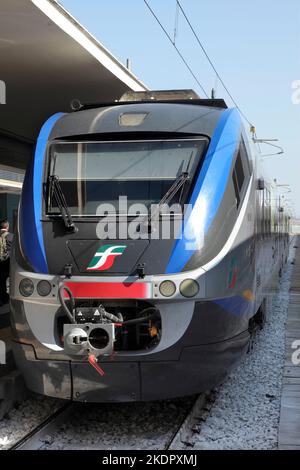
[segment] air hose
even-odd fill
[[[140,314],[144,316],[125,321],[123,321],[123,317],[121,313],[118,312],[116,315],[114,315],[106,311],[102,304],[99,308],[99,309],[103,316],[109,320],[113,323],[117,323],[123,326],[131,325],[141,323],[148,320],[152,319],[158,316],[158,309],[155,307],[149,307],[141,311]],[[153,311],[154,313],[145,316],[146,313],[151,312]]]
[[[73,295],[70,289],[66,286],[62,284],[59,288],[58,291],[58,296],[61,304],[66,314],[71,322],[71,323],[75,324],[76,323],[75,314],[75,303]],[[68,307],[65,300],[64,295],[64,291],[68,293],[71,309],[71,311]]]
[[[122,322],[122,325],[127,326],[127,325],[131,325],[141,323],[148,320],[158,317],[159,313],[157,308],[155,307],[149,307],[139,312],[144,316],[129,320]],[[145,316],[146,313],[152,311],[153,311],[153,313]]]
[[[98,309],[103,316],[107,319],[111,321],[113,323],[123,323],[123,318],[121,314],[119,313],[118,312],[117,316],[110,313],[106,311],[103,305],[100,305]]]

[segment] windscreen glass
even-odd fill
[[[102,142],[56,142],[51,144],[49,149],[50,155],[50,176],[58,176],[66,201],[72,215],[96,215],[99,204],[111,204],[118,213],[120,196],[126,196],[128,206],[137,203],[142,203],[148,208],[153,204],[157,204],[163,197],[174,183],[183,173],[188,172],[190,180],[201,160],[207,144],[206,139],[192,139],[188,140]],[[55,198],[49,194],[48,205],[48,213],[59,213]],[[183,191],[179,191],[173,198],[172,203],[179,201]]]

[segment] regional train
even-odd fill
[[[201,99],[191,91],[173,92],[129,92],[117,102],[75,106],[71,113],[59,113],[49,118],[40,131],[34,155],[27,171],[21,196],[17,232],[12,254],[10,297],[15,359],[29,389],[41,394],[75,401],[104,402],[153,400],[196,394],[219,385],[247,350],[253,325],[263,323],[266,310],[266,302],[287,258],[289,242],[289,217],[276,196],[276,185],[265,177],[252,153],[237,109],[229,109],[223,99]]]

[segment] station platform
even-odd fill
[[[290,289],[288,314],[286,328],[285,353],[285,361],[283,375],[283,383],[281,401],[281,407],[278,442],[278,446],[280,450],[300,450],[300,235],[294,237],[293,243],[295,247],[295,256]]]
[[[12,350],[12,343],[9,316],[9,304],[0,307],[0,341],[4,342],[5,346],[5,364],[0,363],[0,420],[12,409],[15,403],[22,402],[28,394],[28,392],[25,386],[24,381],[20,373],[17,369],[15,363]]]
[[[2,377],[15,368],[11,344],[11,335],[9,315],[9,304],[6,304],[0,307],[0,341],[4,342],[5,344],[6,353],[5,364],[1,363],[0,368],[0,378]]]

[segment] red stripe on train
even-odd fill
[[[70,282],[72,281],[64,283],[71,291],[75,298],[90,298],[113,299],[145,298],[149,298],[150,287],[150,283],[121,283],[99,282]],[[67,292],[64,296],[68,297]]]

